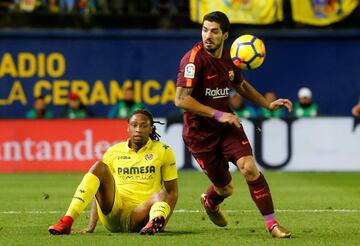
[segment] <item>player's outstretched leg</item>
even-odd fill
[[[276,221],[273,202],[269,187],[265,178],[262,173],[260,173],[255,164],[255,162],[252,156],[245,156],[238,159],[236,163],[239,169],[245,178],[247,182],[251,196],[256,205],[261,213],[264,219],[267,229],[273,237],[280,238],[287,238],[291,236],[291,232],[283,227]]]
[[[63,218],[61,218],[57,224],[49,227],[48,230],[52,235],[70,234],[72,225],[74,220],[86,207],[94,197],[100,185],[100,182],[97,176],[90,172],[85,174],[83,179],[77,188],[66,214]]]
[[[163,201],[159,201],[154,203],[151,207],[149,214],[149,218],[150,218],[147,224],[140,230],[140,234],[143,235],[153,235],[158,232],[162,230],[165,224],[165,221],[167,217],[170,213],[171,209],[168,203]]]
[[[49,227],[48,230],[52,235],[70,234],[72,225],[76,217],[81,213],[94,197],[99,187],[100,183],[99,178],[90,172],[85,174],[81,182],[77,188],[72,200],[67,211],[65,216],[59,220],[57,224]]]
[[[206,212],[211,221],[216,225],[220,227],[222,227],[226,226],[228,222],[226,216],[223,211],[221,211],[219,203],[220,204],[226,198],[224,197],[219,195],[215,190],[215,189],[214,185],[211,185],[208,190],[206,194],[204,193],[202,194],[200,199],[201,203],[205,209]]]
[[[274,208],[272,199],[269,187],[263,175],[260,172],[260,176],[256,180],[252,181],[247,181],[249,188],[249,190],[253,200],[257,206],[263,216],[266,226],[272,237],[281,238],[287,238],[291,237],[291,232],[283,227],[279,225],[275,218]]]

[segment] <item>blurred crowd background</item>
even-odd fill
[[[359,55],[360,27],[360,13],[359,0],[172,0],[0,0],[0,24],[1,52],[0,77],[2,85],[0,93],[0,104],[3,109],[0,113],[0,118],[84,118],[91,117],[126,118],[132,111],[142,107],[150,109],[156,117],[177,116],[181,114],[172,103],[178,65],[183,54],[200,40],[200,30],[203,14],[219,9],[227,14],[232,24],[229,41],[244,33],[254,33],[265,39],[269,55],[259,72],[247,74],[250,82],[259,81],[256,87],[271,101],[279,97],[288,97],[294,102],[295,110],[291,114],[282,111],[272,112],[254,106],[235,93],[231,94],[232,109],[243,118],[333,115],[360,115],[360,107],[360,86],[357,59]],[[59,76],[41,75],[41,62],[50,57],[62,58],[64,69]],[[344,94],[334,104],[331,95],[337,95],[340,86]],[[45,108],[55,111],[45,113]],[[22,66],[17,66],[22,58]]]
[[[164,29],[178,28],[187,29],[197,27],[197,23],[191,21],[191,16],[196,10],[196,6],[205,5],[212,1],[186,0],[72,0],[0,0],[0,27],[65,28],[136,28],[140,29],[153,28],[160,28]],[[347,0],[343,1],[333,0],[312,0],[308,1],[298,0],[270,0],[278,6],[272,8],[279,8],[283,13],[281,18],[269,24],[268,27],[283,28],[295,28],[312,27],[318,25],[307,25],[294,19],[295,10],[312,11],[306,8],[304,2],[309,2],[320,14],[324,13],[326,15],[334,11],[343,11],[342,8],[351,8],[351,11],[342,13],[341,21],[333,21],[330,28],[349,28],[358,27],[360,22],[360,11],[358,6],[358,0]],[[238,5],[240,9],[247,5],[262,4],[267,1],[233,0],[226,0],[222,1],[215,1],[211,4],[218,2],[223,2],[228,5]],[[236,23],[236,24],[254,28],[263,28],[257,24],[252,25],[245,21]]]

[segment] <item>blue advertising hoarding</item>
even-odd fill
[[[134,86],[136,93],[136,100],[141,102],[157,117],[164,117],[175,110],[174,102],[176,77],[180,60],[184,53],[200,40],[200,30],[175,32],[153,31],[62,31],[0,32],[0,118],[22,118],[31,107],[35,96],[44,95],[53,110],[58,114],[67,102],[67,96],[71,90],[77,92],[84,104],[88,105],[98,117],[105,117],[111,106],[122,99],[123,88]],[[263,66],[256,70],[244,72],[245,78],[261,92],[273,90],[280,96],[295,100],[298,89],[304,85],[313,89],[314,100],[319,104],[321,115],[349,115],[353,104],[360,98],[360,71],[357,60],[360,55],[360,32],[299,32],[256,32],[252,33],[263,39],[267,49],[267,55]],[[230,40],[227,45],[236,37],[237,33]]]

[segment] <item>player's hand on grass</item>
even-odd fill
[[[290,113],[292,110],[293,106],[291,101],[287,99],[283,99],[281,98],[279,99],[278,99],[270,103],[269,108],[269,109],[273,111],[274,110],[276,110],[281,107],[286,107]]]
[[[214,116],[216,120],[222,123],[227,123],[235,125],[236,127],[240,127],[241,125],[241,119],[237,116],[231,113],[225,112],[217,111]]]
[[[76,231],[75,231],[72,233],[78,234],[82,234],[93,233],[95,229],[96,228],[88,227],[86,228],[80,229]]]

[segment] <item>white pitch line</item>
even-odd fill
[[[278,212],[301,213],[321,213],[326,212],[345,213],[360,213],[360,210],[340,209],[322,209],[304,210],[306,209],[300,210],[296,210],[288,209],[290,210],[283,209],[279,209],[274,211]],[[258,212],[258,210],[224,210],[225,212],[230,213],[247,213]],[[202,210],[194,210],[178,209],[180,210],[175,210],[174,213],[199,213],[204,211]]]
[[[301,209],[297,210],[289,209],[279,209],[275,211],[277,212],[284,213],[360,213],[360,210],[342,209]],[[35,211],[0,211],[0,214],[61,214],[65,212],[63,211],[39,211],[33,210]],[[193,210],[183,209],[179,209],[174,211],[174,213],[202,213],[205,211],[203,210]],[[257,210],[225,210],[225,212],[230,213],[254,213],[259,211]],[[84,211],[85,213],[90,211]]]

